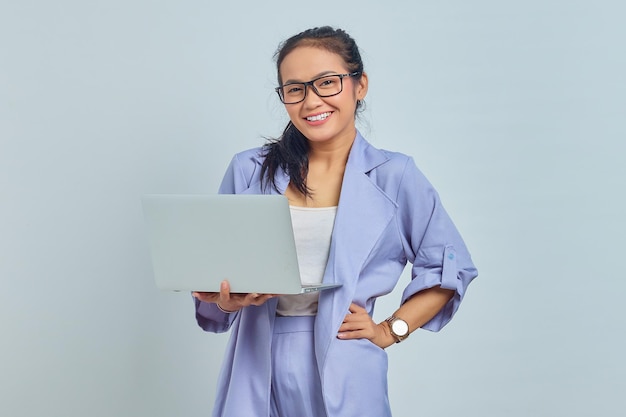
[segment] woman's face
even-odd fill
[[[309,86],[304,101],[294,104],[284,104],[292,122],[303,135],[313,143],[332,143],[345,141],[351,143],[356,135],[355,118],[356,102],[364,98],[367,91],[367,77],[364,73],[359,81],[351,77],[343,77],[343,89],[340,94],[329,97],[319,97]],[[349,72],[343,60],[339,55],[320,48],[310,47],[298,47],[288,54],[283,60],[280,66],[280,72],[283,85],[292,82],[307,82],[324,75],[339,74],[345,74]]]

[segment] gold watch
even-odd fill
[[[401,342],[409,336],[409,327],[407,322],[401,319],[394,316],[392,316],[384,320],[388,323],[391,335],[393,336],[397,343]]]

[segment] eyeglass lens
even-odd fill
[[[339,94],[342,90],[342,77],[339,75],[331,75],[329,76],[325,76],[307,83],[296,83],[285,85],[280,88],[281,96],[285,104],[290,104],[299,102],[304,100],[306,93],[306,86],[311,85],[318,96],[323,97],[327,97]]]

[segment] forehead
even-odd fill
[[[323,73],[331,71],[338,73],[342,73],[347,72],[347,67],[342,57],[335,53],[317,47],[302,46],[304,47],[298,47],[285,56],[279,68],[282,81],[292,80],[307,81]]]

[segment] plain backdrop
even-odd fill
[[[626,215],[626,53],[625,5],[620,1],[498,1],[494,0],[317,2],[269,1],[131,0],[86,1],[0,0],[0,415],[14,417],[209,416],[226,335],[205,334],[195,324],[190,295],[159,292],[154,287],[139,198],[143,193],[214,193],[232,153],[264,143],[264,137],[278,136],[288,117],[273,90],[276,84],[273,55],[280,41],[308,27],[330,24],[346,29],[359,43],[371,83],[366,107],[358,128],[375,146],[411,154],[440,193],[445,205],[463,235],[480,271],[455,319],[441,333],[415,332],[406,342],[389,348],[390,395],[394,416],[615,416],[626,407],[625,313],[623,309]],[[380,300],[374,317],[380,321],[396,309],[407,275],[394,293]]]

